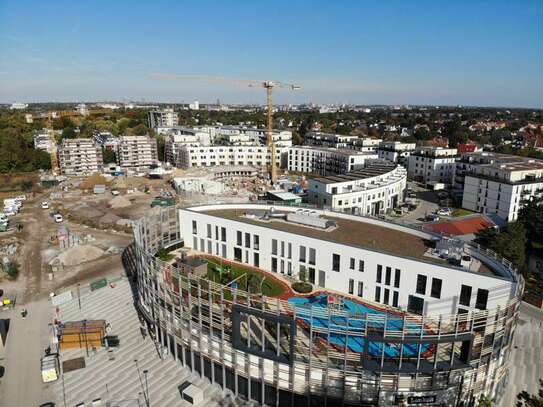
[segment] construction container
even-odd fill
[[[62,324],[58,327],[59,345],[61,350],[77,348],[97,348],[102,346],[104,337],[106,333],[106,320],[84,320],[82,321],[73,321]]]
[[[56,381],[59,377],[60,370],[59,369],[59,363],[58,354],[49,354],[51,355],[44,356],[41,360],[41,367],[42,381],[45,383]]]

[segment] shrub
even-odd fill
[[[9,263],[6,269],[6,273],[7,273],[10,279],[15,279],[18,277],[19,271],[19,267],[17,263],[16,263],[10,262],[12,263]]]
[[[300,281],[298,282],[294,282],[291,286],[293,290],[299,293],[310,293],[312,290],[312,284],[305,282]]]

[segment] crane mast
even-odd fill
[[[270,151],[270,177],[272,182],[275,182],[277,175],[277,171],[275,155],[275,144],[273,141],[273,105],[272,94],[274,85],[272,81],[263,82],[263,86],[266,88],[267,98],[267,145]]]

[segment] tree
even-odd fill
[[[543,197],[532,197],[531,199],[523,201],[523,205],[519,211],[518,221],[523,223],[526,230],[526,236],[531,249],[540,250],[538,249],[543,249]]]
[[[62,139],[71,139],[76,138],[76,133],[74,128],[72,127],[67,127],[63,129],[62,134]]]
[[[523,268],[525,261],[526,231],[523,222],[511,222],[505,229],[499,233],[493,230],[487,229],[477,233],[475,241],[483,246],[488,247],[509,260],[518,268]]]
[[[517,400],[516,407],[543,407],[543,380],[540,378],[539,383],[540,388],[537,396],[529,393],[525,391],[520,392],[517,396]]]
[[[491,400],[488,396],[484,395],[483,395],[479,397],[479,398],[477,407],[492,407],[492,405],[493,405]]]
[[[110,149],[102,147],[102,151],[103,161],[105,164],[114,163],[116,163],[116,155],[114,151]]]

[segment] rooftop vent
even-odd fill
[[[335,222],[324,218],[320,218],[317,212],[308,210],[301,211],[297,211],[293,213],[288,213],[286,217],[287,222],[297,223],[305,226],[316,227],[316,228],[325,229],[332,226],[335,226]]]

